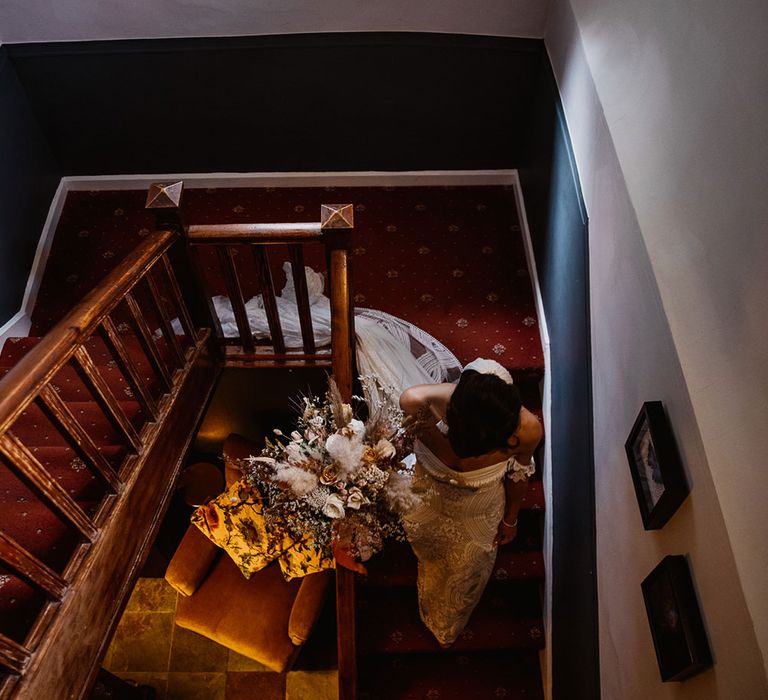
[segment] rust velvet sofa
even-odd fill
[[[202,534],[197,527],[191,524],[166,570],[166,581],[181,594],[177,605],[176,624],[207,637],[278,672],[284,672],[290,668],[317,621],[334,578],[331,569],[286,582],[276,561],[246,579],[231,558]],[[241,473],[231,463],[231,458],[242,457],[258,452],[258,445],[233,433],[224,443],[227,485],[241,478]]]

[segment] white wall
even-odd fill
[[[553,0],[545,38],[560,88],[590,218],[590,245],[601,682],[605,700],[644,700],[648,698],[768,698],[763,656],[768,649],[767,521],[768,475],[763,467],[768,432],[757,425],[766,413],[765,323],[759,323],[767,303],[766,242],[758,236],[765,221],[765,89],[757,90],[765,61],[754,63],[761,48],[753,24],[766,15],[764,7],[754,15],[709,0],[691,3],[578,0],[563,0]],[[638,584],[665,554],[688,553],[715,657],[714,668],[682,684],[661,684]],[[645,532],[642,528],[622,444],[644,399],[665,401],[693,487],[690,497],[662,531]],[[728,12],[741,15],[740,24],[725,16]],[[747,104],[738,94],[764,101]]]
[[[0,4],[0,41],[6,43],[127,38],[229,36],[315,32],[393,31],[416,31],[530,37],[542,37],[548,0],[202,0],[38,0],[3,0]]]

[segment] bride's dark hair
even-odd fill
[[[448,439],[453,450],[458,457],[463,458],[473,457],[509,447],[508,440],[518,427],[520,418],[521,402],[517,388],[492,374],[479,373],[473,370],[465,370],[461,375],[459,382],[451,397],[447,408],[446,419],[448,426]]]

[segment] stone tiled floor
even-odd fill
[[[199,635],[174,625],[177,594],[162,578],[140,578],[119,624],[103,664],[106,669],[119,677],[154,687],[159,700],[336,700],[336,670],[315,666],[311,669],[294,670],[286,674],[276,674],[259,663],[225,648]]]

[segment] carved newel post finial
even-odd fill
[[[323,204],[321,207],[321,229],[325,230],[330,229],[352,229],[354,226],[354,208],[352,204]]]
[[[181,212],[181,203],[183,192],[183,180],[171,184],[154,183],[149,186],[145,207],[155,215],[156,229],[170,228],[182,232],[184,228]]]

